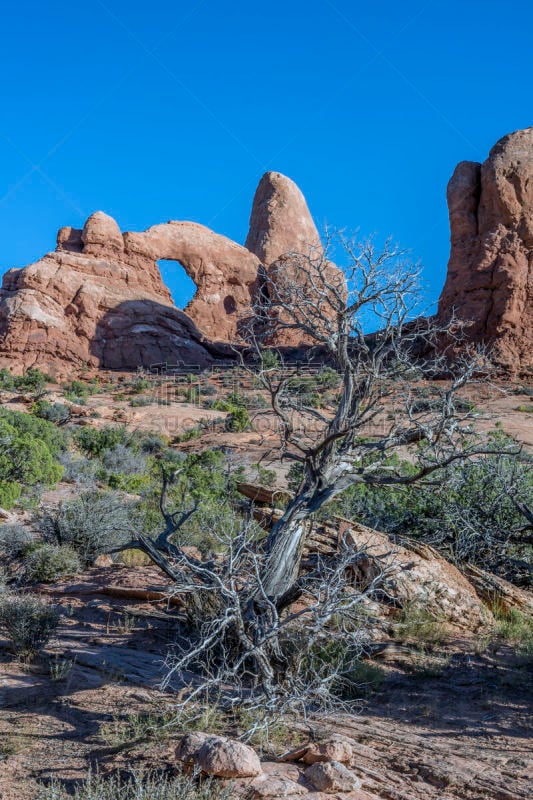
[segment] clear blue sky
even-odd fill
[[[255,186],[264,170],[285,172],[301,186],[317,222],[391,235],[423,261],[431,298],[437,298],[444,279],[449,238],[444,189],[456,163],[462,159],[483,160],[496,140],[507,132],[533,124],[533,79],[531,63],[533,4],[530,0],[418,0],[359,2],[348,0],[288,0],[217,2],[213,0],[90,0],[83,2],[21,0],[3,4],[0,56],[3,92],[0,107],[0,271],[29,263],[54,247],[56,229],[63,225],[81,226],[90,213],[101,208],[115,217],[123,230],[139,230],[168,219],[195,219],[243,243]],[[180,298],[180,269],[168,280],[176,298]]]

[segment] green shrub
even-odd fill
[[[144,391],[150,389],[152,385],[150,381],[145,378],[139,377],[132,383],[131,387],[132,391],[136,394],[140,394]]]
[[[78,574],[81,570],[81,564],[77,552],[67,545],[59,546],[39,541],[27,549],[23,562],[26,581],[35,582],[51,583],[63,577]]]
[[[10,642],[11,648],[16,656],[30,661],[47,642],[57,627],[60,617],[59,611],[38,597],[32,595],[15,594],[7,593],[0,596],[0,629],[3,630]]]
[[[0,480],[0,507],[7,509],[12,508],[20,498],[22,493],[22,485],[16,482]]]
[[[253,465],[253,468],[256,473],[258,482],[263,486],[267,487],[271,487],[275,485],[276,479],[276,474],[275,470],[271,470],[265,467],[259,463]]]
[[[329,367],[324,367],[315,377],[316,382],[321,388],[328,389],[334,389],[340,384],[340,377],[336,370]]]
[[[532,507],[533,499],[533,461],[528,454],[522,453],[516,456],[507,454],[482,456],[463,463],[453,464],[436,474],[430,485],[409,485],[397,488],[389,486],[385,488],[355,485],[338,497],[327,510],[328,514],[336,513],[396,536],[416,537],[436,547],[454,562],[470,562],[495,571],[512,580],[512,562],[522,558],[525,562],[531,562],[531,548],[521,542],[526,521],[513,501],[511,493],[526,506]],[[385,465],[396,468],[401,474],[408,475],[413,468],[411,464],[390,458]],[[506,440],[495,438],[495,445]]]
[[[20,498],[23,488],[34,486],[38,484],[53,485],[60,480],[63,470],[56,457],[59,450],[64,444],[64,439],[53,424],[36,418],[32,415],[0,409],[0,505],[9,509]]]
[[[89,382],[84,382],[76,379],[68,383],[62,385],[63,392],[65,397],[72,402],[80,404],[90,396],[97,393],[100,389],[100,384],[96,379]]]
[[[79,448],[88,455],[99,457],[107,450],[109,450],[120,444],[125,445],[129,445],[132,439],[132,435],[128,431],[125,426],[112,426],[108,425],[101,428],[84,427],[78,430],[74,434],[74,441]]]
[[[38,520],[38,524],[45,540],[56,545],[68,545],[76,551],[84,567],[92,564],[97,556],[127,542],[132,538],[131,531],[133,512],[132,504],[127,502],[117,493],[92,490],[87,490],[74,499],[62,503],[56,508],[43,513]]]
[[[17,376],[13,378],[13,383],[15,390],[25,393],[38,395],[43,392],[47,384],[51,380],[49,376],[39,370],[31,367],[23,376]]]
[[[233,432],[242,432],[248,430],[250,427],[250,419],[249,414],[246,408],[238,406],[230,406],[228,410],[229,413],[225,420],[225,424],[226,430]]]

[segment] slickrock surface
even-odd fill
[[[533,369],[533,127],[506,135],[495,145],[484,163],[460,162],[450,181],[447,192],[451,231],[451,251],[446,282],[439,303],[438,317],[444,322],[453,310],[459,318],[469,322],[468,335],[471,340],[492,346],[494,360],[508,371],[524,373]]]

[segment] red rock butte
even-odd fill
[[[231,352],[228,345],[240,343],[239,328],[251,313],[269,264],[290,251],[304,252],[318,244],[320,238],[302,193],[289,178],[271,171],[262,177],[254,200],[246,246],[242,246],[200,224],[184,221],[172,221],[154,226],[141,233],[121,232],[115,220],[100,211],[90,215],[82,230],[65,227],[58,231],[56,250],[30,266],[6,272],[0,292],[0,366],[8,366],[17,373],[34,366],[59,375],[80,367],[130,369],[158,362],[182,362],[204,366]],[[183,312],[175,307],[156,263],[161,259],[178,261],[196,284],[196,293]],[[290,345],[298,344],[292,334]]]
[[[59,375],[86,365],[93,368],[130,369],[164,361],[206,366],[230,352],[230,345],[241,342],[241,329],[268,279],[270,287],[290,267],[289,253],[307,253],[321,242],[302,192],[289,178],[271,171],[262,177],[254,198],[246,244],[241,245],[197,223],[174,221],[155,225],[140,233],[121,232],[115,220],[100,211],[90,215],[82,230],[63,228],[58,233],[56,250],[30,266],[6,272],[0,292],[0,364],[20,373],[32,365]],[[495,363],[512,374],[533,371],[533,127],[507,135],[496,144],[485,163],[461,162],[447,186],[451,233],[451,252],[445,285],[439,303],[438,320],[445,323],[453,314],[465,322],[468,339],[490,346]],[[183,311],[175,307],[156,263],[163,259],[179,262],[197,286],[195,296]],[[278,346],[304,345],[293,332],[275,340]]]
[[[506,135],[495,145],[484,163],[461,162],[454,172],[447,189],[451,234],[451,251],[445,285],[439,301],[438,316],[442,322],[448,319],[452,312],[467,323],[466,333],[470,340],[489,345],[494,363],[509,372],[526,374],[533,372],[533,127]]]

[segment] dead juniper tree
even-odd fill
[[[463,397],[465,387],[482,376],[487,364],[483,352],[463,350],[463,355],[451,361],[440,348],[443,341],[451,342],[460,335],[461,325],[454,321],[444,329],[431,319],[416,318],[419,270],[389,241],[380,251],[372,241],[361,243],[339,234],[328,239],[325,247],[286,256],[270,269],[247,337],[254,358],[256,379],[269,394],[279,431],[281,457],[300,464],[302,477],[298,490],[269,534],[262,574],[262,591],[280,609],[295,596],[298,569],[308,521],[314,513],[347,488],[359,483],[369,486],[398,486],[429,480],[434,473],[455,462],[489,451],[472,432],[473,407]],[[282,338],[286,341],[290,335],[316,349],[316,356],[338,372],[340,387],[332,408],[322,410],[305,401],[298,392],[298,368],[290,368],[279,355],[275,360],[265,346]],[[391,462],[391,455],[409,450],[413,468],[407,475]],[[346,264],[340,270],[329,259],[333,243]]]
[[[364,646],[365,634],[360,620],[366,599],[373,596],[385,576],[378,566],[370,580],[357,580],[359,560],[364,556],[341,542],[337,556],[317,559],[310,571],[300,571],[301,554],[312,516],[339,493],[358,482],[371,486],[396,486],[430,479],[440,468],[484,451],[484,444],[472,433],[472,409],[460,393],[480,373],[482,359],[476,355],[449,363],[434,348],[443,332],[429,320],[415,319],[418,271],[389,243],[381,252],[371,243],[360,245],[340,237],[341,251],[347,262],[341,271],[331,264],[328,248],[287,256],[269,272],[248,333],[248,355],[242,362],[271,397],[270,417],[279,429],[281,456],[300,465],[301,481],[283,513],[267,533],[260,533],[252,510],[219,536],[220,552],[207,560],[194,559],[179,546],[179,525],[193,510],[167,511],[165,488],[175,475],[164,475],[161,507],[166,529],[154,541],[140,535],[136,541],[173,580],[173,593],[179,596],[188,621],[168,659],[167,685],[188,685],[177,706],[184,712],[208,701],[251,710],[255,726],[275,712],[331,710],[346,698],[352,665]],[[298,394],[298,367],[291,368],[271,349],[281,333],[292,336],[338,373],[339,389],[329,408],[319,409]],[[413,468],[407,473],[398,468],[391,455],[409,452]]]

